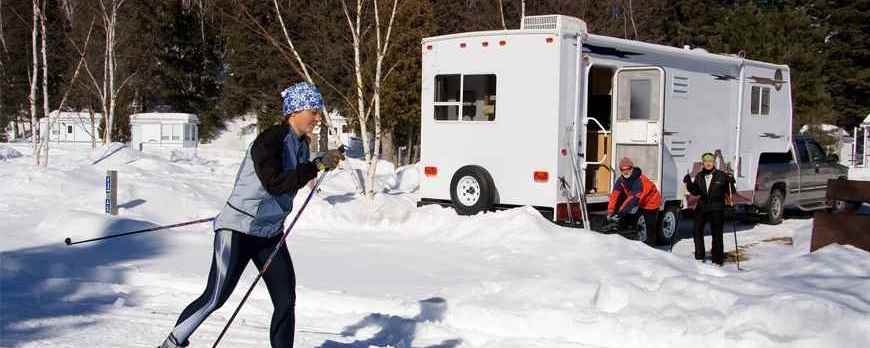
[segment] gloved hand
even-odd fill
[[[324,155],[315,159],[314,161],[320,171],[330,171],[334,169],[338,166],[339,162],[346,159],[343,152],[338,149],[333,149],[327,151]]]
[[[691,183],[692,179],[690,175],[691,174],[686,174],[683,179],[683,183],[687,184]]]

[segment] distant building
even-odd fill
[[[99,124],[102,117],[100,113],[91,113],[86,111],[80,112],[59,112],[57,110],[50,112],[49,117],[40,118],[39,130],[42,135],[49,134],[49,141],[57,143],[91,143],[94,139],[97,143],[102,141],[101,135],[99,131]]]
[[[853,147],[855,152],[853,167],[860,168],[866,168],[870,167],[870,114],[868,114],[861,124],[855,129],[854,134],[855,143]]]
[[[138,113],[130,116],[131,134],[131,149],[138,151],[146,151],[150,149],[175,149],[196,148],[199,142],[198,118],[195,114],[177,113]]]

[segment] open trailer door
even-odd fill
[[[664,71],[657,67],[632,67],[619,69],[614,74],[613,93],[613,116],[612,125],[613,147],[612,166],[617,170],[619,160],[624,157],[629,157],[657,187],[661,187],[661,179],[662,173],[661,162],[662,150],[661,146],[664,105]]]

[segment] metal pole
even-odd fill
[[[216,218],[205,218],[207,219],[202,219],[186,222],[170,225],[154,227],[130,232],[107,236],[97,238],[74,242],[68,236],[65,240],[65,244],[69,246],[77,244],[102,240],[120,237],[129,235],[162,230],[177,227],[201,223],[211,221]]]

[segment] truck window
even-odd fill
[[[435,75],[435,109],[434,115],[436,120],[443,121],[494,121],[496,112],[497,78],[495,74],[486,74],[468,75],[453,74],[449,75]]]
[[[814,162],[822,162],[826,161],[826,156],[824,152],[817,143],[813,142],[807,142],[806,147],[809,154],[810,159]]]
[[[761,153],[759,160],[759,164],[784,164],[792,162],[793,158],[793,155],[791,151],[783,153]]]
[[[799,160],[802,163],[809,162],[809,156],[807,150],[806,143],[803,141],[795,141],[798,154]]]

